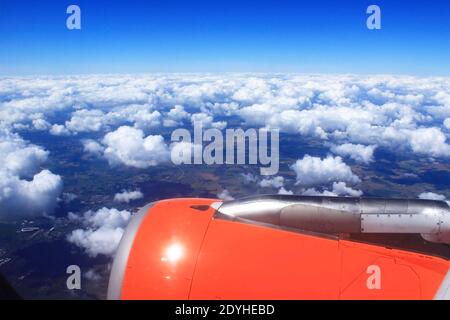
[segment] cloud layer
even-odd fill
[[[450,146],[447,141],[450,115],[450,79],[441,77],[420,78],[408,76],[306,75],[204,75],[162,75],[141,76],[85,76],[0,79],[0,115],[2,126],[20,130],[49,130],[52,134],[61,135],[95,132],[111,132],[122,126],[129,126],[145,131],[188,124],[192,121],[201,119],[207,125],[222,128],[227,125],[224,117],[236,117],[244,124],[253,126],[278,128],[282,131],[320,138],[333,144],[336,150],[365,162],[371,160],[370,151],[364,147],[383,146],[392,150],[405,151],[432,157],[450,158]],[[133,165],[136,163],[125,157],[125,162]],[[147,159],[137,164],[148,165]],[[347,146],[339,149],[339,145]]]
[[[111,166],[122,165],[138,168],[148,168],[169,160],[170,149],[160,133],[201,120],[206,126],[223,129],[229,124],[244,126],[275,128],[303,139],[313,138],[321,140],[332,156],[322,158],[307,156],[290,165],[296,176],[296,185],[306,193],[322,193],[356,195],[361,191],[352,188],[360,181],[349,165],[355,162],[365,165],[377,160],[375,150],[385,148],[395,153],[415,155],[435,161],[447,161],[450,156],[450,78],[382,75],[274,75],[230,74],[224,75],[202,74],[157,74],[153,75],[100,75],[49,77],[0,78],[0,117],[1,143],[0,156],[5,160],[0,166],[0,216],[14,212],[25,211],[31,214],[51,212],[55,200],[62,186],[61,178],[41,168],[49,154],[44,148],[25,142],[20,136],[23,131],[46,131],[57,136],[79,136],[85,152],[105,159]],[[281,178],[272,177],[266,181],[257,181],[262,187],[276,189],[282,193],[292,193]]]

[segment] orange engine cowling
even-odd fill
[[[450,261],[435,257],[340,239],[334,236],[301,231],[269,224],[229,217],[217,211],[222,201],[209,199],[176,199],[156,202],[145,207],[133,218],[122,239],[113,264],[108,291],[108,299],[317,299],[448,299],[450,295]]]

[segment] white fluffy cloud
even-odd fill
[[[422,193],[418,196],[420,200],[421,199],[428,200],[432,200],[445,201],[446,199],[446,197],[444,195],[438,194],[431,192],[425,192],[423,193]]]
[[[13,134],[4,129],[0,131],[0,169],[0,218],[31,217],[37,215],[46,215],[51,214],[56,204],[58,197],[62,190],[62,180],[60,176],[54,174],[47,170],[38,171],[41,165],[47,160],[48,152],[37,146],[28,143],[22,139],[17,134]]]
[[[334,182],[332,188],[332,192],[340,196],[344,196],[359,197],[363,195],[363,192],[359,190],[352,189],[352,188],[347,186],[345,182]]]
[[[307,189],[303,189],[301,193],[302,195],[309,196],[325,196],[334,197],[338,196],[337,194],[333,192],[326,189],[325,189],[322,191],[318,190],[315,188],[309,188]]]
[[[116,193],[114,197],[114,201],[119,202],[129,203],[131,201],[143,198],[144,195],[143,194],[140,190],[128,191],[130,190],[124,190],[120,193]]]
[[[190,117],[189,113],[186,112],[183,106],[180,105],[176,105],[167,113],[163,123],[165,127],[173,127],[180,126],[183,124],[183,120],[189,119]]]
[[[32,120],[32,124],[35,129],[41,131],[47,130],[51,127],[50,122],[49,124],[46,120],[39,118],[38,119]]]
[[[48,152],[37,146],[29,144],[22,139],[17,135],[8,132],[4,130],[0,132],[0,170],[5,170],[12,174],[22,176],[29,176],[37,170],[40,165],[47,160]]]
[[[213,121],[213,117],[205,113],[196,113],[191,116],[191,121],[192,125],[196,124],[200,124],[205,128],[209,127],[212,125]]]
[[[332,146],[331,149],[332,152],[343,157],[348,157],[358,162],[367,164],[373,161],[373,154],[376,147],[372,145],[370,146],[366,146],[358,144],[354,144],[346,143],[348,144],[336,145]]]
[[[73,113],[70,121],[66,121],[65,126],[67,129],[73,132],[95,132],[101,130],[104,125],[105,114],[100,110],[91,110],[81,109],[83,110],[78,110]]]
[[[122,164],[133,167],[140,168],[147,168],[151,166],[154,166],[162,162],[168,161],[170,154],[168,146],[166,145],[162,136],[158,135],[152,135],[145,137],[142,130],[123,125],[113,132],[107,133],[102,141],[105,147],[104,155],[111,165]]]
[[[78,217],[73,214],[69,215],[69,219],[82,221],[86,228],[82,229],[75,229],[67,238],[68,241],[84,249],[87,254],[92,257],[95,257],[100,254],[109,256],[114,254],[119,244],[124,232],[124,229],[130,221],[131,213],[125,210],[121,211],[114,208],[110,209],[106,208],[102,208],[97,211],[86,211],[82,217]]]
[[[327,184],[334,182],[346,182],[354,184],[360,182],[360,180],[352,171],[350,167],[343,162],[341,157],[335,157],[329,156],[323,159],[306,155],[303,159],[295,161],[297,162],[290,167],[297,175],[296,184],[304,187]]]
[[[47,170],[44,170],[34,175],[31,180],[25,180],[13,175],[0,171],[0,217],[5,218],[28,217],[39,215],[47,215],[51,214],[56,205],[57,199],[62,190],[62,181],[60,176],[54,174]]]
[[[440,129],[436,128],[422,128],[418,129],[411,133],[411,146],[413,151],[420,154],[427,154],[433,156],[439,157],[441,156],[445,157],[450,156],[450,145],[446,143],[446,136]]]
[[[121,164],[127,166],[144,169],[153,166],[169,161],[171,152],[169,146],[165,143],[164,138],[160,135],[150,135],[145,137],[143,130],[128,126],[122,126],[114,131],[107,133],[100,142],[90,139],[83,139],[84,152],[99,157],[103,157],[113,166]]]
[[[106,148],[96,141],[91,139],[87,139],[82,141],[84,149],[85,152],[91,154],[95,156],[101,156],[103,153],[105,149]]]
[[[420,199],[431,200],[446,201],[446,202],[450,207],[450,200],[447,200],[446,196],[443,195],[430,192],[425,192],[423,193],[422,193],[418,196]]]
[[[277,176],[272,178],[267,178],[262,180],[258,183],[260,187],[267,188],[280,188],[284,186],[284,178],[281,176]]]
[[[285,189],[284,187],[281,187],[278,192],[279,195],[292,195],[294,194],[293,191]]]
[[[53,124],[49,130],[50,134],[57,136],[67,136],[71,134],[71,132],[63,125],[57,124]]]

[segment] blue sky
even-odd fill
[[[229,0],[191,1],[167,0],[129,1],[76,0],[38,1],[0,0],[0,75],[106,73],[185,72],[278,72],[333,73],[384,73],[426,75],[450,75],[450,0],[421,1],[381,0],[310,1],[290,0],[262,1]],[[66,7],[71,4],[80,5],[82,13],[82,30],[71,31],[66,29]],[[382,30],[371,31],[366,28],[366,7],[371,4],[378,4],[382,10]]]

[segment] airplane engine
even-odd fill
[[[450,262],[442,258],[349,240],[340,235],[357,233],[404,234],[421,234],[427,241],[450,244],[450,208],[445,202],[422,200],[400,200],[353,198],[280,196],[255,197],[226,202],[213,199],[177,199],[154,202],[141,209],[133,218],[122,238],[113,263],[108,290],[108,299],[223,299],[227,300],[262,299],[450,299]]]

